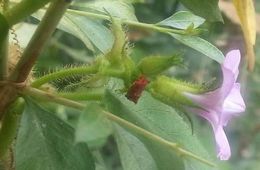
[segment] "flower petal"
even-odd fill
[[[229,94],[225,100],[223,104],[223,107],[221,117],[221,121],[224,126],[226,126],[226,125],[230,119],[234,116],[238,116],[240,114],[238,113],[244,112],[246,107],[243,99],[240,92],[240,85],[239,83],[235,83],[232,89]]]
[[[192,111],[198,114],[202,117],[209,121],[213,129],[215,137],[217,152],[217,157],[221,160],[227,160],[230,158],[231,154],[230,146],[223,128],[219,121],[219,119],[218,114],[213,111],[209,112],[198,109],[192,109]]]
[[[221,160],[228,160],[230,158],[231,154],[231,152],[228,140],[227,139],[226,135],[222,126],[219,126],[215,128],[213,127],[215,135],[215,138],[217,146],[217,150],[218,154],[217,157]]]
[[[236,81],[236,78],[233,72],[226,68],[222,68],[223,78],[222,86],[220,87],[220,91],[222,98],[218,99],[222,101],[225,100],[225,99],[229,94],[233,87]]]
[[[240,93],[240,84],[236,82],[239,72],[238,68],[240,61],[240,54],[239,50],[233,50],[228,53],[221,67],[223,75],[223,81],[221,87],[213,91],[203,94],[193,94],[185,92],[184,91],[183,95],[190,99],[194,103],[200,107],[193,107],[186,110],[196,113],[202,117],[209,121],[214,131],[218,154],[218,158],[221,160],[228,160],[231,155],[230,147],[226,135],[222,126],[226,126],[228,122],[233,116],[237,116],[241,112],[245,111],[245,104],[243,99]]]
[[[239,71],[238,69],[241,57],[240,52],[239,50],[233,50],[229,52],[228,52],[225,59],[223,64],[222,67],[223,69],[223,67],[231,71],[235,76],[235,79],[236,81]]]
[[[221,100],[224,100],[230,92],[237,79],[239,73],[238,66],[239,68],[240,58],[241,58],[239,50],[232,50],[227,54],[225,59],[224,62],[221,67],[222,68],[223,80],[221,88],[220,86],[221,90],[222,96]]]
[[[190,109],[186,109],[186,110],[197,114],[208,121],[213,127],[217,127],[219,123],[219,117],[216,112],[212,110],[210,111],[203,110],[198,108],[188,108]]]
[[[210,109],[211,110],[217,109],[216,106],[223,104],[218,102],[221,102],[220,98],[222,98],[220,91],[220,89],[216,89],[216,90],[203,94],[195,94],[184,92],[183,94],[192,101],[192,102],[200,107],[205,109],[206,110]]]

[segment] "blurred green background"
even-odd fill
[[[241,70],[239,80],[241,83],[242,91],[247,107],[246,112],[241,114],[241,116],[232,120],[226,129],[227,135],[229,139],[232,151],[232,156],[230,161],[218,162],[221,166],[221,170],[260,170],[260,89],[259,85],[260,81],[260,46],[259,33],[255,48],[257,60],[256,66],[254,72],[247,72],[244,57],[241,64]],[[181,44],[168,35],[152,32],[145,30],[136,30],[130,28],[126,28],[131,42],[132,57],[136,60],[146,56],[159,54],[168,56],[178,53],[182,54],[184,58],[185,67],[177,67],[170,69],[167,73],[184,80],[201,83],[211,83],[213,87],[217,87],[221,79],[219,64],[198,52]],[[35,73],[39,75],[43,74],[51,70],[63,67],[64,65],[80,63],[87,63],[93,59],[93,54],[85,48],[84,44],[78,39],[68,34],[61,31],[56,31],[55,35],[42,55],[35,68]],[[229,1],[220,1],[226,3],[219,5],[223,10],[224,23],[213,23],[207,22],[201,27],[206,30],[201,33],[201,36],[215,45],[225,54],[232,49],[240,49],[243,57],[245,56],[243,36],[240,27],[236,22],[235,17],[226,16],[226,14],[232,15],[232,9],[228,8]],[[142,3],[138,3],[134,4],[136,15],[139,21],[147,23],[155,23],[168,17],[180,10],[187,10],[176,0],[147,0]],[[195,126],[195,130],[199,138],[208,149],[213,156],[215,156],[215,147],[213,135],[211,128],[208,123],[198,117],[192,116]],[[104,147],[103,151],[108,157],[104,159],[109,165],[111,169],[121,169],[118,160],[118,156],[114,150],[116,146],[111,139]],[[260,1],[255,1],[258,19],[260,15]],[[259,22],[257,25],[259,31]]]

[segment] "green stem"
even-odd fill
[[[58,93],[58,96],[66,98],[72,100],[80,101],[93,100],[101,100],[104,95],[104,88],[89,88],[91,89],[87,89],[82,92],[70,92]]]
[[[18,82],[24,82],[27,78],[37,58],[42,50],[44,46],[51,36],[55,29],[70,3],[68,2],[70,1],[62,0],[55,0],[54,2],[50,4],[50,5],[33,36],[25,50],[21,58],[10,77],[11,80]],[[34,0],[26,0],[30,2],[30,1],[34,4],[35,4],[39,3]]]
[[[124,79],[125,77],[125,70],[121,69],[123,68],[118,68],[111,66],[112,67],[104,68],[105,69],[101,70],[101,74],[105,76],[115,77],[117,78]]]
[[[31,84],[33,88],[34,87],[39,87],[44,84],[57,79],[78,74],[85,74],[83,75],[89,74],[93,74],[97,72],[98,71],[98,67],[95,65],[91,65],[93,66],[84,66],[72,68],[63,69],[56,72],[51,73],[41,77],[37,79]]]
[[[12,143],[16,135],[18,124],[19,126],[20,115],[23,109],[24,103],[23,101],[19,100],[17,100],[14,104],[9,107],[10,108],[4,116],[2,122],[2,126],[0,132],[0,159],[5,159],[5,157],[7,154],[8,150]]]
[[[43,91],[35,88],[27,87],[21,92],[23,95],[27,95],[35,98],[41,100],[45,101],[49,101],[64,105],[70,107],[81,110],[84,109],[84,104],[79,103],[71,100],[69,99],[63,98],[48,92]]]
[[[176,143],[171,142],[166,140],[161,137],[150,132],[144,129],[139,127],[134,124],[123,119],[111,113],[104,111],[104,115],[109,119],[121,125],[122,126],[135,131],[135,132],[144,136],[149,139],[161,144],[162,145],[174,150],[180,154],[180,155],[189,157],[199,161],[210,166],[214,167],[216,166],[215,164],[192,153],[182,148]],[[22,92],[26,95],[28,95],[34,97],[39,98],[46,101],[53,102],[74,108],[76,109],[83,110],[85,109],[85,105],[71,100],[59,97],[56,96],[37,89],[32,88],[28,87]]]
[[[7,74],[7,68],[8,52],[8,28],[9,30],[8,24],[6,20],[3,15],[0,14],[0,34],[1,32],[0,37],[0,80],[4,80],[6,78]]]
[[[124,24],[131,25],[129,26],[145,29],[147,29],[164,33],[173,33],[187,35],[187,32],[185,30],[173,29],[161,27],[154,24],[141,23],[139,22],[127,20],[116,18],[119,20]],[[106,20],[110,20],[111,18],[109,16],[101,14],[92,13],[92,12],[81,11],[69,9],[68,8],[67,12],[70,13],[83,16],[90,17],[97,19]]]
[[[10,27],[15,24],[27,17],[29,16],[36,11],[41,8],[49,2],[52,0],[38,0],[40,1],[32,0],[24,0],[17,4],[13,7],[5,12],[5,17],[6,17],[8,22],[10,26]]]
[[[8,43],[7,39],[8,40],[7,36],[5,40],[1,42],[0,43],[0,80],[2,80],[6,79],[7,75],[7,71],[8,59]]]

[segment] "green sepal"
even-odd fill
[[[197,107],[192,101],[183,95],[184,92],[188,93],[199,94],[205,92],[205,90],[202,85],[193,84],[174,79],[164,76],[158,76],[155,80],[151,82],[148,88],[149,92],[153,95],[152,96],[161,101],[167,104],[177,108],[183,108],[182,105]]]
[[[127,87],[129,87],[136,78],[138,77],[139,73],[137,69],[136,70],[136,66],[132,59],[128,57],[124,58],[123,62],[125,70],[124,73],[124,77],[123,79],[126,86]]]

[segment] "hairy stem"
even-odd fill
[[[161,144],[162,145],[174,150],[182,156],[184,156],[189,157],[208,165],[213,167],[217,165],[209,161],[182,148],[176,143],[171,142],[166,140],[161,137],[150,132],[144,129],[139,127],[134,124],[123,119],[111,113],[104,111],[103,112],[103,113],[108,119],[117,123],[124,127],[132,130],[139,134],[143,135],[144,136],[149,139]],[[34,97],[39,98],[46,101],[53,102],[74,108],[76,109],[83,110],[85,109],[85,105],[71,100],[59,97],[56,96],[37,89],[32,88],[28,87],[22,92],[25,94]]]
[[[54,2],[50,4],[50,6],[47,11],[34,34],[28,45],[24,51],[24,52],[20,60],[15,68],[15,69],[11,75],[10,79],[17,82],[24,82],[27,78],[36,60],[43,48],[46,43],[49,39],[56,28],[56,27],[66,10],[69,5],[69,1],[63,0],[55,0]],[[33,0],[34,4],[39,3],[34,0]]]
[[[81,75],[93,74],[97,72],[98,71],[98,67],[95,65],[91,65],[93,66],[84,66],[72,68],[63,69],[56,72],[51,73],[41,77],[35,80],[31,85],[34,87],[39,87],[44,84],[52,81],[55,80],[66,77],[74,75],[82,74]]]
[[[37,88],[41,86],[46,83],[63,78],[76,75],[85,75],[99,73],[104,76],[108,76],[120,78],[124,78],[124,70],[117,69],[111,68],[107,68],[100,71],[102,72],[99,72],[99,64],[97,63],[92,65],[86,66],[82,66],[69,68],[60,70],[43,76],[35,80],[31,85],[33,87]]]
[[[127,20],[116,18],[116,19],[120,20],[123,24],[127,24],[128,25],[134,27],[145,29],[156,31],[164,33],[173,33],[187,35],[188,33],[184,30],[175,29],[171,28],[166,28],[158,26],[154,24],[141,23],[139,22]],[[97,19],[106,20],[110,20],[111,18],[110,16],[106,15],[89,12],[84,11],[80,11],[71,9],[68,9],[67,12],[73,14],[89,17],[91,17]]]
[[[21,2],[17,4],[13,7],[5,12],[5,17],[6,17],[9,24],[9,26],[11,26],[17,23],[36,11],[41,8],[49,2],[52,0],[42,0],[38,1],[32,0],[22,0]]]
[[[0,130],[0,159],[5,159],[5,157],[16,135],[18,124],[19,126],[20,115],[23,109],[24,103],[22,100],[17,100],[10,108],[4,116],[2,122],[2,126]]]

